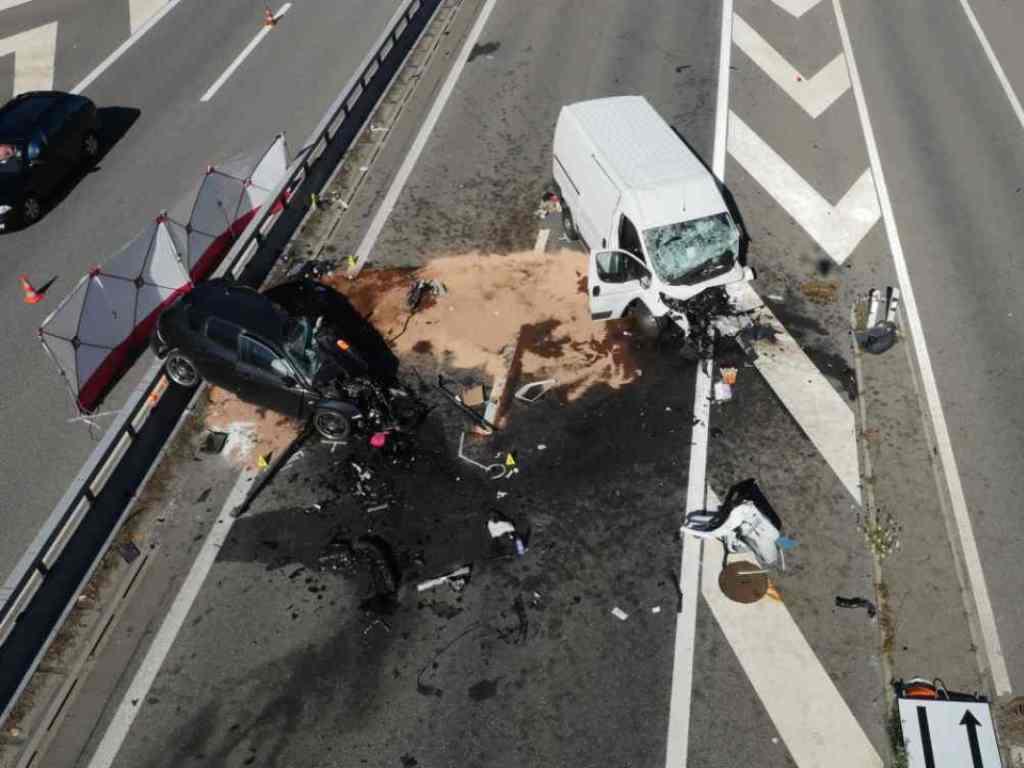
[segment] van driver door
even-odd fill
[[[605,320],[621,318],[628,304],[646,292],[650,285],[650,275],[646,267],[630,253],[620,250],[591,251],[589,263],[588,280],[588,297],[592,320]]]

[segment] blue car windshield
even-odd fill
[[[643,235],[652,266],[659,278],[670,285],[678,285],[699,280],[709,272],[731,267],[738,252],[739,232],[728,214],[724,212],[690,221],[676,223],[644,230]]]

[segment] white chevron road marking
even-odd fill
[[[169,1],[167,0],[130,0],[129,5],[129,14],[130,34],[134,34],[140,27],[164,5]]]
[[[844,54],[840,53],[811,78],[806,78],[795,68],[755,30],[736,13],[733,22],[733,39],[736,45],[764,71],[771,79],[812,117],[816,118],[849,89],[850,85]]]
[[[750,604],[734,603],[722,593],[718,580],[722,564],[722,547],[718,542],[709,541],[704,544],[701,583],[702,595],[797,766],[801,768],[882,768],[882,760],[784,603],[767,597]],[[719,502],[713,490],[708,488],[708,507],[717,508]],[[745,558],[731,555],[732,562]]]
[[[14,95],[33,90],[50,90],[53,86],[54,67],[58,22],[52,22],[14,35],[0,39],[0,57],[14,53]]]
[[[825,199],[734,113],[730,111],[728,133],[728,151],[737,161],[786,211],[818,244],[837,264],[843,264],[864,237],[880,218],[880,210],[871,170],[867,169],[834,207]]]
[[[0,12],[7,10],[16,6],[22,5],[32,0],[0,0]]]
[[[822,0],[772,0],[774,4],[786,11],[798,19],[807,12],[819,4]]]

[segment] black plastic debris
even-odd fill
[[[228,438],[228,433],[215,431],[209,431],[204,437],[200,447],[201,452],[209,454],[218,454],[222,452]]]
[[[134,542],[129,541],[118,544],[118,550],[125,562],[129,564],[133,562],[142,554]]]
[[[895,323],[883,322],[865,331],[856,331],[855,336],[858,343],[864,351],[873,354],[881,354],[887,351],[897,342],[897,327]]]
[[[207,500],[210,495],[212,491],[212,488],[205,488],[197,498],[195,502],[197,504],[201,503]]]
[[[428,295],[435,297],[443,296],[447,293],[447,289],[445,285],[439,281],[433,280],[416,280],[410,287],[406,299],[406,305],[409,312],[414,313],[419,307],[424,297]]]
[[[866,608],[869,618],[874,618],[877,613],[876,606],[870,601],[861,597],[848,598],[840,596],[835,596],[835,606],[842,608],[854,609],[859,608]]]

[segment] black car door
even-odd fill
[[[285,415],[297,417],[301,414],[306,391],[292,364],[263,342],[243,333],[239,338],[236,391],[243,400],[270,408]]]
[[[30,190],[37,195],[47,196],[51,194],[60,182],[63,174],[63,164],[57,153],[50,146],[47,133],[41,128],[37,128],[32,134],[26,148]]]
[[[240,333],[239,327],[215,317],[210,317],[206,320],[203,334],[197,334],[195,347],[189,351],[203,379],[213,384],[234,390],[237,382],[238,342]]]

